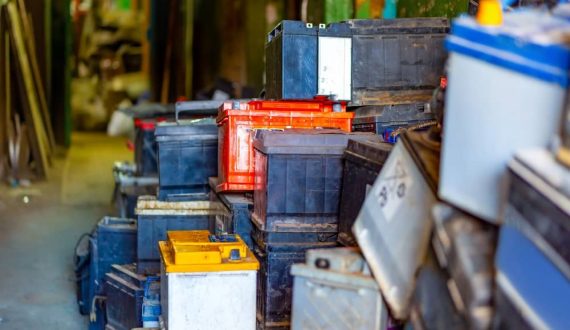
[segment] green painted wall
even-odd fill
[[[307,21],[316,24],[323,23],[327,24],[332,22],[336,22],[353,18],[354,14],[354,4],[353,0],[309,0],[307,7]]]
[[[469,0],[398,0],[398,17],[447,17],[451,18],[456,17],[462,13],[467,12]]]

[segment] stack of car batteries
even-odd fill
[[[137,272],[146,275],[157,274],[160,270],[160,257],[158,249],[158,241],[166,239],[167,230],[206,230],[213,231],[211,216],[227,216],[221,203],[208,201],[209,186],[208,179],[217,174],[218,146],[218,130],[213,118],[196,118],[197,114],[209,114],[199,107],[190,118],[180,119],[179,114],[190,108],[184,101],[176,104],[176,120],[158,124],[155,131],[158,159],[158,196],[143,196],[139,197],[136,210],[138,220],[137,227]]]
[[[221,106],[217,119],[219,130],[219,165],[218,176],[219,182],[216,188],[217,192],[240,191],[252,191],[254,187],[254,162],[252,142],[252,133],[259,129],[312,128],[324,127],[341,129],[347,132],[351,132],[351,125],[354,114],[346,112],[346,102],[335,101],[325,97],[311,97],[307,100],[293,100],[283,101],[257,100],[248,102],[232,101],[226,102]]]
[[[395,142],[401,128],[421,127],[433,124],[435,117],[429,103],[434,89],[438,87],[443,76],[446,57],[444,40],[449,30],[449,21],[444,18],[406,18],[386,20],[351,20],[344,22],[315,26],[298,21],[283,21],[268,35],[266,47],[266,97],[280,99],[310,98],[316,95],[334,95],[337,99],[347,101],[351,107],[358,107],[353,125],[355,131],[374,132],[384,137],[385,142]]]
[[[559,306],[567,305],[570,289],[568,258],[564,259],[567,231],[569,197],[563,188],[569,177],[568,170],[556,162],[554,156],[545,150],[517,153],[521,149],[546,147],[558,128],[562,105],[567,96],[569,48],[554,35],[570,35],[569,21],[553,17],[549,12],[526,10],[506,14],[502,25],[492,31],[480,25],[474,18],[462,17],[456,20],[447,44],[450,51],[449,87],[447,91],[438,196],[447,204],[440,203],[432,209],[435,228],[431,242],[439,265],[443,270],[454,308],[470,329],[563,328],[570,320]],[[490,86],[487,81],[493,81],[499,86],[509,86],[508,98],[500,96],[507,90]],[[542,66],[542,56],[553,59],[546,68]],[[513,93],[528,90],[530,85],[533,93]],[[419,283],[415,290],[424,292]],[[490,137],[489,132],[501,132]],[[555,61],[551,51],[558,54]],[[533,134],[524,134],[531,129]],[[434,315],[423,315],[428,319]]]
[[[443,74],[446,55],[444,47],[444,40],[449,29],[448,19],[443,18],[408,18],[387,20],[350,20],[346,22],[315,26],[298,21],[283,21],[274,30],[269,33],[266,46],[266,69],[267,75],[266,94],[267,98],[284,99],[307,99],[317,95],[335,95],[340,100],[350,101],[354,106],[404,104],[419,103],[429,100],[432,90],[437,87]]]
[[[342,155],[350,138],[361,141],[380,141],[374,134],[348,133],[337,130],[314,129],[310,130],[291,129],[282,131],[259,130],[253,143],[255,151],[255,175],[254,208],[252,219],[254,225],[252,236],[254,251],[260,262],[261,267],[258,279],[258,325],[263,328],[288,327],[290,320],[292,278],[289,271],[292,264],[304,261],[305,251],[312,248],[336,246],[338,214],[343,171]]]

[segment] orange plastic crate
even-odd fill
[[[336,128],[351,132],[352,120],[355,114],[344,112],[322,112],[307,110],[296,110],[292,111],[282,110],[232,110],[230,101],[228,106],[222,104],[217,120],[219,131],[218,168],[219,184],[216,188],[217,192],[226,191],[249,191],[254,189],[254,162],[252,140],[254,131],[258,129],[310,128]],[[295,103],[289,101],[281,103]]]

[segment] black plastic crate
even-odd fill
[[[379,137],[372,134],[360,133],[348,133],[337,130],[307,129],[291,129],[282,131],[259,131],[253,144],[255,151],[255,169],[254,216],[264,230],[269,231],[337,231],[337,223],[343,171],[342,155],[350,139],[362,141],[380,141]]]
[[[292,21],[284,20],[269,33],[265,48],[266,78],[266,99],[312,99],[317,93],[317,57],[318,53],[317,38],[317,28],[309,24],[299,21]]]
[[[449,29],[449,21],[444,18],[399,18],[401,19],[350,20],[346,22],[350,27],[352,34],[352,105],[393,104],[395,100],[402,101],[420,97],[425,94],[420,90],[431,90],[438,86],[440,78],[444,72],[445,61],[447,56],[444,46],[444,41]]]
[[[159,191],[158,196],[160,200],[166,200],[177,195],[183,198],[189,194],[207,194],[209,190],[208,178],[217,175],[218,147],[218,129],[213,119],[208,118],[197,120],[162,123],[157,126],[155,134],[158,146],[159,170]]]
[[[353,131],[358,132],[372,132],[382,137],[385,142],[396,143],[396,137],[390,136],[393,132],[401,128],[408,128],[424,124],[435,124],[435,114],[430,108],[429,103],[423,102],[408,103],[389,105],[367,106],[358,108],[355,112],[355,117],[352,124]]]
[[[217,216],[230,216],[221,203],[206,201],[166,202],[157,200],[152,196],[144,196],[139,199],[136,212],[138,217],[137,234],[137,272],[144,274],[156,274],[160,272],[160,253],[158,247],[158,241],[166,240],[167,236],[167,231],[182,230],[208,230],[213,233],[213,225],[211,220]]]
[[[107,296],[106,305],[107,324],[114,329],[119,330],[128,330],[142,326],[142,307],[146,277],[136,273],[136,267],[133,263],[126,265],[113,265],[105,277],[105,291]]]
[[[352,227],[363,204],[368,191],[374,183],[377,177],[392,149],[392,145],[380,142],[370,142],[366,141],[362,142],[350,140],[343,156],[344,160],[344,169],[338,228],[339,230],[339,243],[346,246],[358,246],[352,233]]]

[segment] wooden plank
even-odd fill
[[[0,55],[4,60],[0,62],[0,179],[5,177],[7,175],[8,165],[7,163],[8,151],[7,145],[8,141],[8,129],[9,109],[8,107],[9,97],[6,91],[6,85],[8,80],[7,73],[9,66],[9,51],[6,46],[7,39],[6,36],[5,22],[3,12],[3,6],[0,6]]]
[[[33,26],[30,17],[29,17],[23,0],[18,0],[19,6],[19,13],[21,17],[21,25],[23,28],[24,39],[27,41],[26,44],[32,71],[33,79],[39,102],[39,104],[44,126],[46,131],[49,143],[49,147],[48,152],[51,153],[55,146],[55,139],[51,122],[48,105],[47,104],[45,89],[37,60],[38,53],[35,46]]]
[[[17,55],[17,66],[21,75],[17,75],[22,84],[21,93],[23,103],[27,103],[24,108],[28,111],[29,117],[25,118],[30,129],[34,136],[30,139],[35,153],[34,159],[37,163],[37,167],[38,175],[42,178],[48,178],[48,173],[50,148],[49,139],[42,123],[43,122],[39,103],[35,89],[34,80],[30,67],[30,58],[27,52],[17,6],[12,2],[8,2],[6,5],[8,13],[10,31],[11,39]]]

